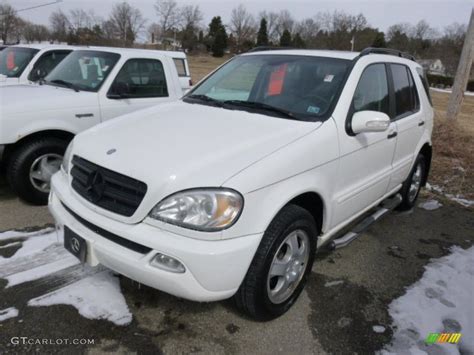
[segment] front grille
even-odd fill
[[[132,250],[138,253],[145,254],[149,253],[152,249],[143,245],[124,238],[110,232],[89,222],[83,218],[73,211],[63,203],[61,202],[62,206],[79,222],[87,228],[97,234],[103,237],[124,247]]]
[[[109,211],[125,216],[129,217],[133,215],[145,196],[147,189],[147,185],[142,182],[102,167],[75,155],[72,160],[73,166],[71,170],[72,182],[73,189],[81,196],[90,202]]]

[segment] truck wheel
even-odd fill
[[[304,287],[308,275],[311,271],[315,255],[317,230],[316,224],[310,213],[301,207],[294,205],[287,205],[278,214],[271,223],[265,233],[244,279],[234,298],[236,305],[241,311],[258,320],[271,320],[285,313],[297,299]]]
[[[426,173],[426,165],[424,156],[420,154],[417,158],[407,180],[403,183],[402,188],[400,191],[402,197],[402,201],[397,208],[399,211],[409,210],[414,207],[417,198],[421,189],[422,184],[424,177]]]
[[[68,141],[52,137],[50,138],[42,138],[28,142],[21,146],[12,153],[8,162],[7,171],[7,179],[10,185],[20,198],[27,202],[37,205],[43,205],[47,204],[50,187],[50,180],[52,175],[59,170]]]

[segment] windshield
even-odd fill
[[[62,61],[45,79],[47,84],[63,86],[69,87],[78,90],[91,91],[95,92],[99,90],[101,86],[119,59],[120,54],[98,51],[81,50],[73,52]]]
[[[39,50],[31,48],[15,47],[8,47],[1,51],[0,52],[0,74],[7,76],[7,77],[16,78],[20,77],[23,72],[33,58]]]
[[[307,56],[285,55],[250,55],[235,58],[218,70],[185,97],[184,101],[192,103],[212,104],[229,109],[238,109],[254,111],[270,115],[309,121],[317,120],[327,114],[343,83],[350,61],[341,59]]]

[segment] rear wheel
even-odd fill
[[[304,287],[307,276],[311,271],[315,255],[317,230],[316,224],[310,213],[301,207],[294,205],[287,205],[279,213],[271,223],[265,233],[249,268],[246,276],[234,298],[238,308],[245,313],[258,320],[270,320],[283,314],[294,304]]]
[[[426,173],[426,166],[425,159],[423,155],[419,155],[417,158],[408,178],[403,184],[402,188],[400,192],[402,196],[402,200],[401,204],[396,208],[399,210],[408,210],[414,207],[418,196],[422,186],[422,183]]]
[[[47,204],[48,197],[50,189],[50,181],[53,174],[59,170],[66,147],[68,142],[57,138],[49,137],[51,138],[43,138],[28,142],[17,149],[12,153],[8,162],[7,173],[7,178],[9,183],[12,188],[18,195],[23,200],[36,205],[42,205]]]

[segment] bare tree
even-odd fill
[[[21,35],[26,42],[28,43],[37,41],[38,42],[49,40],[50,38],[49,30],[46,26],[32,23],[28,21],[20,20]]]
[[[63,12],[59,9],[51,14],[49,18],[51,34],[52,38],[61,42],[66,41],[69,30],[71,26],[68,16]]]
[[[108,22],[108,26],[113,32],[114,37],[120,40],[124,45],[128,46],[133,44],[139,34],[143,29],[146,21],[143,17],[139,9],[133,7],[125,2],[114,5]]]
[[[239,50],[243,43],[247,41],[254,41],[254,37],[256,33],[256,23],[254,18],[251,13],[248,12],[244,6],[241,4],[233,9],[231,14],[230,27],[231,32],[234,36],[236,42],[236,46]]]
[[[295,21],[291,14],[288,10],[283,10],[279,13],[278,17],[276,29],[277,33],[279,37],[282,35],[285,30],[290,31],[288,32],[293,33],[294,28],[295,24]]]
[[[322,25],[318,19],[314,18],[307,18],[298,23],[297,24],[295,28],[295,32],[300,34],[301,38],[308,44],[312,44],[311,43],[317,35],[322,28]]]
[[[6,3],[0,5],[0,36],[4,43],[8,42],[11,36],[15,31],[18,26],[19,18],[17,17],[15,9],[10,5]]]
[[[184,5],[180,11],[180,16],[181,28],[184,30],[191,29],[195,30],[200,27],[200,24],[203,19],[203,15],[198,5],[192,6],[194,5]]]
[[[101,24],[101,19],[95,15],[94,11],[91,9],[88,11],[78,8],[70,11],[69,21],[72,28],[76,30],[83,28],[91,29],[96,25]]]
[[[158,19],[158,23],[161,27],[161,35],[162,37],[166,35],[166,33],[175,28],[179,25],[180,19],[180,14],[178,5],[176,0],[157,0],[155,4],[155,8]]]

